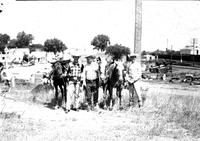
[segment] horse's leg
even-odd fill
[[[58,85],[54,83],[55,93],[55,108],[58,108]]]
[[[119,106],[121,109],[121,96],[122,98],[121,91],[122,93],[121,85],[117,87],[117,94],[119,101]]]
[[[104,96],[104,101],[103,99],[104,103],[104,109],[107,109],[108,106],[107,101],[108,103],[107,91],[108,89],[107,84],[104,84],[103,90]]]
[[[109,93],[108,98],[108,104],[110,111],[111,109],[111,104],[113,107],[113,88],[114,87],[110,86],[108,88]]]
[[[67,90],[66,86],[67,88],[67,83],[65,81],[64,86],[64,107],[66,110],[67,97]]]
[[[99,80],[97,78],[95,81],[95,93],[94,102],[95,106],[99,107]]]
[[[130,83],[128,87],[129,91],[129,106],[131,106],[132,94],[132,85]]]
[[[62,96],[61,103],[61,107],[63,107],[63,101],[64,97],[63,86],[62,84],[59,84],[59,87],[61,91]]]

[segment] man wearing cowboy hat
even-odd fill
[[[83,68],[84,67],[79,64],[79,60],[80,56],[78,55],[72,55],[73,59],[73,61],[70,65],[68,71],[69,78],[69,82],[67,98],[67,105],[66,107],[67,111],[70,111],[72,105],[75,111],[78,111],[79,105],[79,96],[81,81],[83,80],[82,76]]]
[[[128,82],[129,86],[129,93],[132,98],[133,96],[134,91],[137,94],[138,98],[138,104],[140,108],[142,105],[142,101],[141,92],[140,87],[141,89],[141,76],[142,72],[140,63],[136,61],[136,60],[138,56],[138,54],[136,54],[132,53],[127,59],[128,59],[127,62],[127,73],[125,79]]]
[[[98,65],[95,61],[94,63],[95,56],[91,55],[89,55],[85,58],[87,59],[87,64],[85,66],[83,75],[84,77],[84,83],[86,90],[86,100],[89,107],[88,106],[88,110],[94,110],[94,107],[98,106],[98,88],[99,74],[100,76],[99,71]]]

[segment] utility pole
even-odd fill
[[[196,42],[195,38],[192,39],[193,47],[193,68],[194,66],[194,61],[195,63],[194,58],[194,51]]]
[[[172,51],[173,45],[171,45],[171,64],[172,62]]]
[[[167,39],[167,51],[168,49],[168,37]]]
[[[141,43],[142,27],[142,0],[135,0],[135,28],[134,43],[134,53],[138,54],[138,61],[141,62]]]

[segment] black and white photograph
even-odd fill
[[[200,21],[200,0],[194,0],[67,0],[0,0],[0,141],[195,141],[200,140]]]

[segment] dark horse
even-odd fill
[[[107,66],[107,76],[104,83],[103,90],[104,88],[104,93],[106,97],[105,101],[104,102],[104,106],[105,104],[107,108],[108,106],[111,111],[115,103],[115,99],[113,97],[113,88],[116,88],[116,94],[119,99],[119,106],[121,106],[121,96],[123,80],[120,80],[120,71],[123,71],[119,69],[117,64],[113,62],[113,63]],[[108,95],[107,93],[108,90]]]
[[[64,109],[65,109],[67,100],[67,93],[66,86],[67,88],[68,79],[67,74],[69,61],[58,61],[52,64],[52,70],[50,74],[51,79],[52,77],[54,87],[55,89],[55,108],[59,108],[58,100],[58,96],[59,92],[58,93],[58,88],[59,86],[62,96],[62,104],[61,104]],[[64,102],[64,107],[63,105]]]

